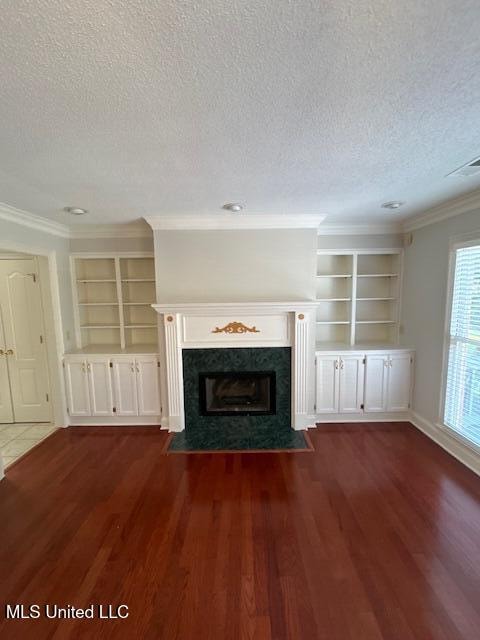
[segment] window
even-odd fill
[[[448,349],[448,362],[445,401],[444,421],[446,425],[480,447],[480,243],[473,246],[465,246],[455,251],[454,278]]]

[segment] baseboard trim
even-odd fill
[[[377,413],[345,414],[340,414],[336,413],[330,414],[317,414],[314,418],[315,424],[332,423],[354,423],[377,422],[401,422],[410,421],[410,412],[403,412],[395,413]]]
[[[79,417],[72,417],[71,416],[69,426],[73,427],[80,426],[156,426],[160,427],[161,421],[160,416],[146,416],[140,417],[119,416],[110,418],[88,417],[83,418]]]
[[[480,454],[474,446],[468,445],[459,437],[454,434],[449,432],[443,427],[432,423],[412,410],[410,417],[410,421],[414,426],[462,463],[475,473],[480,476]]]

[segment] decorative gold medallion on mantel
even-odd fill
[[[229,323],[221,328],[217,327],[210,333],[242,334],[247,333],[261,333],[255,326],[251,327],[246,326],[243,322],[234,321]]]

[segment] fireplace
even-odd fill
[[[274,415],[276,411],[276,376],[274,371],[250,371],[232,372],[204,373],[199,373],[199,395],[201,415],[208,416]]]

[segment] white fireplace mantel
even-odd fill
[[[161,315],[164,329],[164,348],[166,368],[164,385],[167,397],[163,404],[162,426],[166,426],[171,431],[182,431],[185,427],[184,411],[182,349],[189,348],[292,347],[292,427],[299,430],[313,425],[314,341],[314,327],[316,302],[311,300],[257,302],[167,303],[151,305]]]

